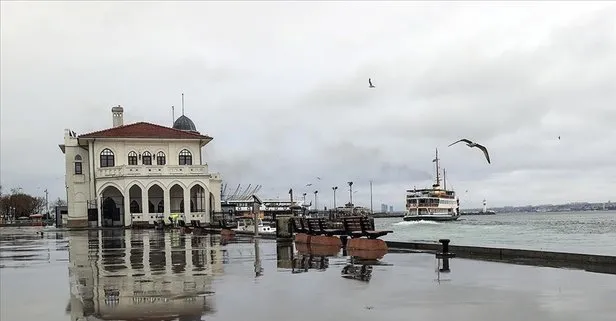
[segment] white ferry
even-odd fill
[[[456,196],[454,190],[446,190],[446,181],[444,176],[443,188],[440,185],[440,170],[439,165],[438,150],[436,150],[436,158],[432,161],[436,163],[436,182],[430,189],[417,189],[407,190],[406,199],[406,215],[403,217],[404,221],[418,221],[422,220],[431,221],[453,221],[458,219],[460,215],[459,208],[459,200]]]

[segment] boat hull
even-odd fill
[[[445,221],[453,221],[457,220],[460,216],[447,216],[427,215],[414,215],[410,216],[404,216],[403,219],[405,221],[440,221],[438,222]]]

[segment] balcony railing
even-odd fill
[[[110,177],[143,176],[179,176],[202,175],[208,175],[208,164],[203,165],[124,165],[112,167],[99,168],[97,171],[97,177]]]

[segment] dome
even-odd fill
[[[188,131],[193,131],[197,132],[196,127],[192,120],[187,117],[183,115],[176,119],[173,125],[173,128],[176,129]]]

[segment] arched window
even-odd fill
[[[75,160],[74,165],[74,174],[81,175],[82,173],[82,158],[80,155],[76,155],[74,159]]]
[[[138,165],[137,155],[136,152],[132,151],[128,153],[128,165]]]
[[[152,156],[150,152],[147,151],[142,154],[142,164],[145,165],[152,165]]]
[[[101,152],[100,157],[100,167],[114,167],[114,156],[113,152],[109,149],[106,148]]]
[[[156,156],[157,165],[165,165],[166,163],[165,153],[161,151],[159,151]]]
[[[138,202],[136,200],[132,200],[130,204],[130,213],[141,213],[141,211]]]
[[[192,165],[192,155],[189,150],[183,149],[179,154],[179,165]]]

